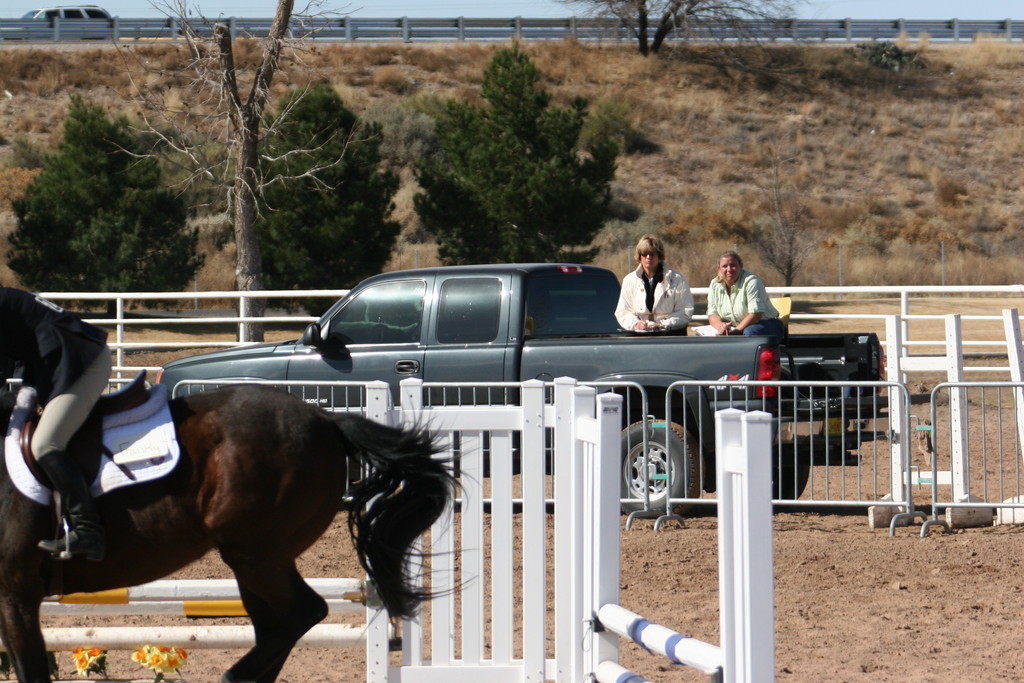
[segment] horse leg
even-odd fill
[[[255,637],[255,646],[223,675],[222,683],[272,683],[276,679],[295,644],[310,628],[324,619],[328,612],[326,601],[304,581],[293,564],[275,569],[262,565],[241,567],[230,562],[238,583],[241,598],[253,624]]]
[[[8,595],[8,598],[0,602],[0,630],[6,650],[10,656],[19,683],[47,683],[51,682],[48,658],[39,620],[39,602],[31,603]]]

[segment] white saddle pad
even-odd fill
[[[135,408],[104,417],[103,442],[114,458],[103,455],[98,475],[90,485],[92,496],[97,497],[118,488],[159,478],[173,470],[181,455],[167,401],[165,387],[157,386],[149,389],[149,397],[145,403]],[[23,387],[19,392],[4,445],[6,466],[14,484],[27,497],[42,504],[50,504],[51,490],[38,482],[21,455],[20,440],[24,424],[36,406],[36,391],[30,387]]]

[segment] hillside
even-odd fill
[[[607,130],[619,130],[631,150],[620,157],[614,194],[622,217],[602,233],[600,263],[623,273],[637,234],[656,230],[670,241],[669,261],[701,286],[710,278],[718,251],[736,246],[771,286],[785,283],[757,254],[755,227],[764,224],[769,194],[777,190],[786,210],[801,214],[801,240],[815,248],[793,284],[837,284],[842,256],[842,284],[941,284],[989,284],[1018,282],[1024,217],[1024,45],[993,40],[953,46],[914,41],[904,46],[920,51],[919,66],[896,73],[869,65],[864,51],[848,45],[778,46],[735,49],[727,54],[678,47],[645,59],[626,45],[526,44],[558,104],[584,95]],[[187,80],[140,69],[172,69],[186,58],[181,47],[165,45],[115,49],[111,47],[0,48],[0,228],[6,235],[14,226],[7,199],[22,188],[28,173],[19,167],[27,155],[51,148],[59,138],[70,94],[78,92],[90,101],[137,120],[141,108],[132,81],[156,88],[171,100],[186,100]],[[496,45],[470,44],[440,46],[371,44],[314,46],[289,54],[274,85],[274,102],[289,89],[313,82],[330,82],[355,112],[379,119],[398,105],[414,101],[427,110],[438,97],[477,100],[482,73]],[[434,251],[418,230],[411,199],[416,190],[407,167],[395,214],[406,228],[390,267],[406,267],[436,263]],[[225,244],[222,218],[202,220],[207,264],[198,281],[202,289],[231,288],[231,246]],[[0,268],[1,283],[16,283],[12,272]],[[242,62],[255,52],[243,44]]]

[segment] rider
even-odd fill
[[[83,472],[64,455],[70,438],[84,422],[95,403],[107,387],[111,375],[112,361],[106,332],[91,325],[59,306],[36,295],[15,288],[0,287],[0,355],[14,360],[23,367],[23,382],[37,389],[39,404],[44,407],[31,442],[31,450],[38,464],[60,495],[72,527],[66,538],[39,541],[39,547],[59,558],[64,550],[100,562],[105,556],[105,534]]]

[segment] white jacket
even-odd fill
[[[646,293],[642,277],[642,269],[639,265],[636,270],[624,276],[615,315],[619,324],[623,329],[632,330],[638,321],[651,319],[662,324],[665,329],[677,329],[686,327],[693,314],[694,306],[694,298],[687,280],[682,274],[669,268],[663,264],[663,280],[656,285],[654,299],[653,312],[646,310]]]

